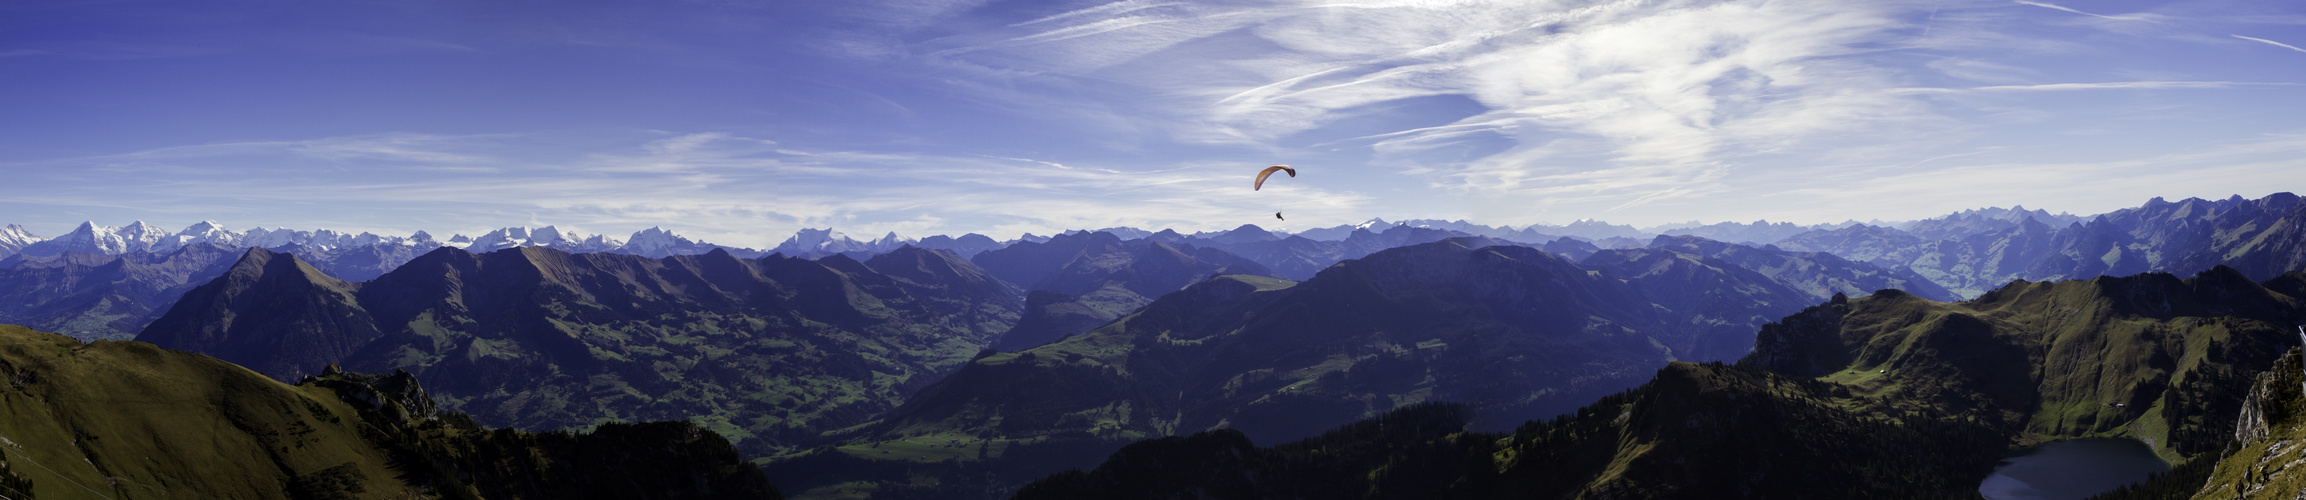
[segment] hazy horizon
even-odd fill
[[[2075,213],[2017,204],[2012,206],[1979,207],[1917,218],[1892,220],[1852,220],[1813,222],[1762,220],[1746,221],[1708,221],[1698,220],[1643,226],[1637,226],[1596,219],[1511,225],[1490,224],[1480,220],[1373,217],[1396,225],[1413,220],[1429,221],[1442,220],[1520,230],[1536,225],[1560,226],[1589,221],[1618,226],[1628,226],[1645,233],[1660,234],[1680,228],[1726,223],[1751,224],[1764,222],[1774,224],[1790,222],[1803,227],[1853,223],[1883,225],[1894,225],[1944,217],[1962,212],[2024,209],[2087,219],[2104,213]],[[389,237],[408,237],[421,230],[443,243],[456,236],[477,238],[497,230],[513,228],[539,229],[549,226],[561,231],[564,237],[575,239],[597,235],[624,241],[631,235],[651,228],[646,227],[629,230],[593,230],[581,227],[547,222],[542,224],[506,226],[468,231],[439,231],[423,228],[386,232],[325,227],[265,227],[271,230],[315,231],[324,229],[352,235],[366,232]],[[259,226],[236,226],[226,221],[203,219],[181,224],[165,224],[139,220],[124,224],[107,224],[95,221],[83,221],[48,232],[2,220],[0,225],[20,225],[38,237],[51,239],[76,230],[82,223],[114,228],[142,222],[171,234],[204,221],[214,223],[229,231],[245,233]],[[913,234],[896,232],[902,238],[921,239],[941,235],[955,237],[971,234],[982,234],[998,241],[1012,241],[1029,234],[1044,237],[1076,231],[1096,231],[1130,226],[1108,226],[1091,228],[1068,228],[1043,233],[989,234],[973,232]],[[766,243],[750,244],[703,239],[679,230],[665,229],[677,236],[712,244],[767,250],[777,246],[795,233],[777,235]],[[1330,229],[1340,225],[1291,228],[1268,222],[1243,222],[1270,231],[1292,234],[1313,230]],[[861,233],[844,230],[838,227],[807,227],[795,230],[829,230],[860,241],[880,238],[890,232]],[[1242,227],[1238,225],[1231,227],[1192,231],[1168,227],[1134,227],[1155,233],[1169,228],[1185,234],[1224,232]],[[1365,220],[1341,225],[1351,226],[1370,221]],[[2265,198],[2235,195],[2252,200]],[[2222,200],[2232,196],[2206,199]],[[2168,202],[2183,201],[2164,198]],[[2151,200],[2141,200],[2141,206]]]

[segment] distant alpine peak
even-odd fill
[[[867,241],[859,241],[829,227],[823,229],[803,228],[770,251],[796,257],[812,257],[849,252],[883,253],[919,241],[902,236],[892,231],[879,238]]]
[[[1995,220],[2017,223],[2025,219],[2031,219],[2049,226],[2062,227],[2079,222],[2084,222],[2090,218],[2064,213],[2052,214],[2046,210],[2036,209],[2030,210],[2021,205],[2015,205],[2010,208],[1992,207],[1964,210],[1925,220],[1949,220],[1972,219]],[[2153,201],[2149,201],[2147,205],[2155,205],[2161,198],[2157,198]]]
[[[564,243],[563,235],[556,226],[548,225],[547,226],[533,230],[530,235],[530,241],[539,245],[549,245]]]
[[[464,247],[468,251],[480,253],[519,247],[545,247],[572,253],[588,253],[609,252],[625,246],[624,242],[601,235],[587,235],[571,232],[565,232],[553,225],[547,225],[539,228],[513,227],[500,228],[474,239]]]
[[[635,232],[616,252],[660,258],[672,255],[695,255],[708,253],[717,248],[729,248],[681,237],[658,226]],[[736,249],[739,253],[750,254],[750,249]]]
[[[191,236],[196,236],[220,234],[229,232],[218,223],[212,220],[205,220],[194,224],[177,233],[178,235]]]
[[[1126,226],[1115,226],[1096,230],[1090,232],[1099,232],[1108,233],[1125,240],[1134,239],[1139,239],[1154,236],[1155,232],[1145,230]]]
[[[688,242],[688,240],[663,229],[659,225],[635,232],[628,239],[628,246],[638,246],[659,247]]]
[[[21,226],[16,224],[9,224],[4,228],[0,228],[0,240],[10,240],[19,239],[32,241],[36,241],[42,239]]]
[[[44,240],[42,238],[33,234],[21,226],[14,224],[9,224],[4,228],[0,228],[0,259],[17,253],[26,247]]]
[[[116,228],[98,225],[90,221],[86,221],[72,232],[52,239],[25,246],[25,252],[37,255],[51,255],[68,251],[104,254],[119,254],[138,251],[154,251],[160,242],[161,234],[141,221],[136,221],[127,226]],[[159,250],[173,250],[173,248],[160,248]]]

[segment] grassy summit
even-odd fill
[[[590,434],[520,432],[480,428],[461,415],[435,411],[433,402],[408,374],[362,375],[333,371],[292,386],[214,358],[160,349],[148,343],[108,341],[83,344],[69,338],[10,325],[0,327],[0,456],[0,486],[10,498],[364,498],[780,498],[755,469],[744,465],[725,439],[685,422],[603,426]]]

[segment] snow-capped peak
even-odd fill
[[[541,228],[510,227],[497,229],[472,240],[470,244],[464,246],[465,250],[481,253],[517,247],[546,247],[572,253],[601,252],[613,250],[621,246],[622,242],[599,235],[587,236],[571,232],[566,233],[554,226],[549,225]],[[452,238],[451,246],[457,242]]]
[[[0,257],[4,257],[18,253],[25,247],[44,240],[18,225],[10,224],[4,228],[0,228]]]
[[[533,244],[539,246],[552,246],[570,242],[565,240],[561,231],[556,226],[548,225],[547,226],[531,231],[529,235],[529,241]]]
[[[893,249],[917,240],[901,236],[893,231],[890,231],[880,238],[869,243],[876,247],[884,247],[887,249]]]
[[[209,220],[205,220],[194,224],[175,234],[181,236],[187,236],[202,237],[216,235],[230,232],[215,221]]]
[[[19,225],[15,224],[10,224],[0,229],[0,241],[7,241],[28,243],[45,239],[35,235]]]
[[[886,252],[917,241],[913,239],[904,237],[892,231],[882,237],[868,241],[858,241],[830,228],[821,229],[805,228],[800,230],[771,251],[791,256],[810,257],[843,252]]]
[[[617,248],[618,252],[657,258],[673,255],[694,255],[707,253],[720,246],[690,240],[674,234],[659,227],[653,227],[633,233],[628,242]]]

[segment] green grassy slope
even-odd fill
[[[2250,378],[2295,340],[2285,333],[2302,315],[2301,300],[2249,281],[2233,270],[2220,267],[2185,280],[2163,273],[2049,283],[2015,283],[1964,303],[1939,303],[1897,293],[1826,304],[1763,330],[1748,364],[1795,375],[1819,376],[1872,396],[1929,401],[1955,410],[1987,412],[2025,443],[2088,437],[2132,437],[2148,443],[2167,460],[2178,462],[2218,450]]]
[[[164,350],[147,343],[102,341],[89,344],[13,325],[0,326],[0,449],[10,473],[29,482],[29,495],[10,498],[610,498],[778,498],[777,493],[722,440],[685,423],[645,424],[657,435],[636,437],[626,428],[592,434],[536,434],[479,428],[458,417],[430,412],[431,402],[411,379],[334,373],[294,387],[214,358]],[[660,477],[623,475],[594,464],[636,460],[690,473]],[[602,488],[618,482],[647,484],[649,488]],[[682,483],[718,488],[715,494]],[[0,486],[23,486],[0,476]]]

